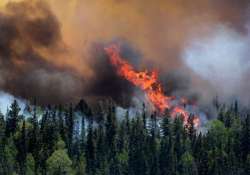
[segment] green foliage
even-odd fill
[[[35,173],[35,161],[33,156],[31,155],[33,154],[28,154],[26,158],[26,175],[34,175]]]
[[[48,169],[48,175],[56,175],[67,174],[71,174],[72,172],[72,167],[71,169],[72,163],[72,162],[69,157],[66,150],[65,148],[64,150],[65,144],[62,140],[59,140],[57,143],[56,149],[48,159],[46,162]]]
[[[181,170],[181,174],[188,175],[194,175],[198,174],[198,171],[196,166],[195,161],[193,157],[189,152],[186,152],[182,155],[181,160],[182,161],[180,161],[182,169]]]
[[[7,119],[6,123],[7,123],[6,131],[6,135],[8,136],[12,134],[16,134],[15,133],[18,127],[18,123],[20,119],[19,113],[21,109],[20,108],[16,100],[14,100],[14,101],[11,105],[10,110],[9,110],[7,115]]]
[[[7,174],[14,174],[17,170],[17,162],[16,158],[17,154],[18,153],[13,140],[13,137],[11,137],[7,139],[7,143],[6,143],[4,151],[5,151],[4,160],[4,172]]]
[[[241,112],[237,102],[229,108],[225,106],[217,105],[219,112],[219,118],[209,121],[205,129],[205,133],[199,133],[196,129],[193,124],[192,116],[190,116],[187,125],[183,126],[183,122],[180,116],[172,120],[167,110],[164,119],[159,122],[155,114],[151,115],[151,119],[147,119],[145,105],[141,114],[131,120],[128,111],[123,120],[117,119],[115,105],[110,103],[106,104],[106,108],[102,107],[98,108],[98,112],[92,111],[84,101],[75,107],[72,105],[66,108],[62,106],[56,107],[49,106],[43,110],[34,105],[31,117],[23,116],[19,116],[20,108],[15,100],[5,117],[0,112],[0,174],[9,175],[15,174],[36,175],[59,175],[63,174],[76,175],[185,175],[244,175],[250,174],[250,116]],[[88,129],[85,132],[85,125]]]

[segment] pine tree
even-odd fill
[[[15,133],[18,125],[18,121],[20,120],[19,113],[21,109],[20,108],[17,101],[15,99],[14,101],[11,105],[10,110],[8,112],[7,119],[6,134],[8,136]]]
[[[198,172],[196,164],[192,155],[188,152],[187,152],[182,155],[180,163],[181,164],[180,168],[181,166],[181,174],[186,175],[198,175]]]
[[[162,120],[161,128],[163,136],[166,137],[171,136],[171,126],[170,122],[169,117],[164,117],[163,122]]]
[[[129,158],[128,160],[129,170],[128,170],[130,175],[138,175],[138,174],[142,175],[146,175],[146,174],[148,170],[146,163],[145,148],[145,131],[143,125],[143,124],[139,118],[137,118],[135,122],[135,120],[132,120],[131,132],[129,138]]]
[[[125,150],[127,140],[126,135],[126,129],[125,131],[126,127],[126,123],[123,121],[119,124],[120,126],[118,129],[117,140],[116,138],[117,142],[117,148],[119,153],[123,151],[124,148]]]
[[[86,102],[85,102],[82,98],[76,107],[76,110],[79,110],[80,112],[88,117],[91,117],[92,116],[92,112],[91,109]]]
[[[149,174],[153,174],[157,175],[159,170],[158,169],[158,154],[156,137],[157,131],[156,115],[152,115],[151,118],[151,127],[150,136],[148,136],[148,154],[147,152],[148,161],[147,163],[149,167]]]
[[[8,173],[6,171],[7,166],[5,160],[5,139],[6,141],[5,134],[5,128],[6,130],[5,126],[6,128],[5,124],[6,125],[3,114],[0,111],[0,174],[4,174]]]
[[[250,154],[248,154],[247,158],[244,169],[244,173],[245,175],[249,175],[250,173]]]
[[[115,147],[117,145],[115,145],[117,130],[116,122],[115,109],[113,106],[110,106],[105,126],[106,136],[105,135],[106,145],[106,150],[108,154],[108,160],[112,160],[110,159],[115,156],[116,152],[114,151],[116,150]]]
[[[105,139],[104,130],[102,125],[99,125],[97,132],[98,134],[97,142],[96,147],[96,164],[98,171],[100,171],[104,172],[105,170],[106,156],[105,143]]]
[[[145,104],[143,102],[143,115],[142,113],[143,120],[143,124],[145,130],[147,126],[145,125],[147,124],[146,121],[146,113]]]
[[[130,121],[129,116],[129,112],[127,109],[125,117],[126,129],[125,127],[127,135],[131,134],[130,133]]]
[[[26,161],[25,160],[26,164],[26,175],[32,175],[36,174],[35,171],[35,161],[33,156],[31,155],[33,154],[27,154]]]
[[[121,171],[120,164],[117,157],[116,156],[112,158],[110,162],[109,170],[109,174],[112,175],[121,175]]]
[[[46,109],[46,111],[41,122],[41,127],[40,131],[41,139],[41,148],[39,152],[39,165],[42,170],[42,174],[46,174],[47,169],[46,162],[46,161],[51,154],[53,153],[55,144],[56,144],[58,140],[58,136],[55,131],[54,128],[55,124],[53,123],[52,110],[50,106]]]
[[[177,161],[180,161],[182,154],[184,153],[183,146],[182,141],[183,143],[183,137],[184,131],[182,119],[180,117],[176,117],[178,118],[175,118],[173,126],[174,130],[173,128],[174,134],[174,152],[175,152],[177,157]]]
[[[96,149],[93,133],[92,122],[90,122],[88,127],[88,131],[86,147],[85,153],[86,157],[86,173],[89,175],[94,175],[96,170]]]
[[[241,138],[241,150],[242,160],[245,161],[246,161],[247,157],[250,153],[250,115],[247,115],[247,116],[243,123],[243,126]]]
[[[173,152],[171,152],[172,146],[173,148],[171,136],[166,136],[161,139],[161,144],[159,154],[159,170],[160,170],[159,174],[162,175],[167,175],[172,173],[173,167],[172,169],[173,164],[172,155],[169,155]]]
[[[46,162],[48,169],[48,175],[56,175],[67,174],[71,174],[72,172],[72,162],[69,157],[66,150],[65,149],[65,143],[60,139],[57,143],[56,149],[53,153],[48,159]]]
[[[17,171],[17,163],[16,158],[18,151],[17,153],[17,149],[14,143],[13,136],[11,136],[7,139],[5,149],[5,166],[6,166],[4,171],[6,172],[3,174],[15,174]]]
[[[39,126],[37,116],[37,111],[36,100],[34,103],[33,112],[33,116],[31,122],[33,126],[32,128],[31,135],[29,141],[30,141],[29,146],[30,151],[32,154],[32,158],[34,158],[35,162],[35,174],[39,173],[38,172],[38,168],[39,152],[40,147],[39,142]]]
[[[25,170],[26,164],[27,149],[26,136],[27,138],[26,133],[26,122],[24,119],[23,122],[21,133],[21,136],[18,141],[18,153],[17,157],[19,162],[20,168],[20,173],[21,175],[25,175],[26,173],[26,168]]]
[[[192,145],[193,145],[195,141],[196,137],[196,130],[194,125],[194,121],[195,117],[196,116],[190,115],[188,119],[188,122],[186,128],[187,126],[187,131],[190,141],[191,139]]]
[[[81,131],[80,138],[80,143],[81,141],[80,146],[81,151],[83,151],[85,148],[85,144],[86,138],[85,140],[86,135],[85,137],[86,133],[85,128],[85,118],[86,117],[82,116],[81,121],[81,129],[80,133]]]
[[[70,104],[69,111],[66,115],[67,121],[67,130],[68,134],[67,139],[68,137],[67,141],[68,149],[70,157],[74,156],[73,155],[72,149],[73,139],[74,123],[73,108],[72,104]]]

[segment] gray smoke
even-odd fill
[[[243,0],[186,0],[145,2],[141,1],[121,1],[108,0],[100,6],[97,0],[92,3],[82,0],[78,0],[76,9],[67,9],[71,1],[62,0],[46,1],[25,1],[8,3],[4,9],[0,11],[0,89],[21,98],[28,99],[37,98],[41,104],[53,103],[65,103],[74,102],[83,97],[94,99],[98,97],[110,97],[120,104],[130,104],[131,97],[139,95],[131,84],[117,75],[103,50],[104,45],[115,38],[122,38],[122,55],[139,70],[154,68],[158,69],[167,94],[179,96],[185,96],[205,106],[210,103],[217,94],[221,100],[225,101],[237,99],[245,105],[249,104],[249,98],[248,91],[250,87],[249,83],[249,31],[248,22],[249,0]]]
[[[202,79],[198,81],[202,84],[197,84],[197,86],[191,86],[196,91],[200,93],[203,100],[211,101],[211,99],[217,95],[223,101],[227,101],[238,100],[245,105],[249,105],[250,95],[247,90],[250,86],[249,78],[250,72],[250,37],[249,33],[241,33],[225,25],[216,25],[211,32],[207,36],[196,38],[191,39],[184,50],[182,57],[185,64],[193,71],[190,75],[193,73],[200,79]]]

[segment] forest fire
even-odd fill
[[[186,111],[182,105],[173,105],[173,102],[176,98],[173,96],[166,96],[164,93],[163,88],[161,84],[158,80],[158,76],[157,71],[148,72],[147,70],[139,72],[135,70],[133,66],[123,59],[120,55],[120,51],[119,46],[113,44],[113,45],[110,46],[105,48],[105,50],[108,55],[110,59],[111,64],[117,69],[117,73],[122,77],[129,81],[130,82],[134,85],[138,87],[146,93],[148,99],[154,106],[154,107],[162,113],[166,110],[170,110],[171,117],[175,118],[176,116],[180,115],[183,119],[184,124],[187,124],[190,114],[187,110]],[[194,124],[197,128],[200,124],[200,120],[199,117],[195,116],[193,119]],[[183,103],[183,97],[180,102]]]

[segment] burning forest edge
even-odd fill
[[[133,67],[120,56],[120,53],[119,46],[114,44],[105,48],[106,53],[109,55],[112,65],[116,68],[119,75],[127,80],[144,91],[147,96],[149,101],[154,105],[154,107],[162,113],[166,111],[167,110],[169,111],[172,118],[174,118],[178,116],[179,115],[183,118],[184,124],[187,124],[188,119],[190,115],[190,113],[182,106],[189,105],[185,103],[188,101],[183,98],[181,98],[181,100],[176,101],[176,97],[172,96],[168,96],[164,95],[164,93],[163,88],[158,79],[157,71],[152,71],[150,74],[147,70],[139,72],[135,71]],[[194,119],[195,127],[198,127],[200,125],[200,121],[199,116],[194,116]]]
[[[240,112],[236,102],[234,106],[228,107],[222,104],[218,104],[218,111],[219,115],[218,119],[211,120],[205,127],[207,132],[201,133],[195,125],[194,121],[190,115],[185,125],[183,122],[183,117],[178,117],[172,118],[170,113],[165,113],[163,118],[157,118],[155,114],[148,116],[145,111],[145,105],[141,113],[132,114],[124,109],[124,113],[118,112],[119,107],[109,100],[101,102],[98,107],[91,109],[83,99],[75,106],[71,105],[63,106],[49,106],[43,109],[35,104],[28,105],[23,109],[20,108],[18,103],[15,99],[7,111],[6,115],[0,114],[0,149],[1,159],[0,173],[9,175],[13,173],[24,174],[80,174],[95,175],[100,173],[110,175],[144,175],[148,174],[161,175],[175,174],[192,175],[206,174],[212,175],[219,171],[224,175],[232,174],[249,175],[250,155],[249,143],[250,133],[250,116]]]
[[[0,175],[250,175],[250,24],[250,0],[153,0],[31,0],[0,0]]]

